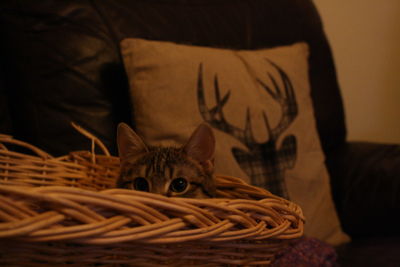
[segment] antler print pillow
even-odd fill
[[[270,49],[254,50],[234,50],[182,45],[167,42],[151,41],[140,39],[126,39],[121,44],[124,61],[130,84],[134,119],[137,131],[149,145],[181,145],[203,120],[213,127],[217,142],[215,158],[216,173],[241,177],[249,183],[267,189],[273,193],[289,199],[299,204],[302,208],[307,220],[305,228],[306,234],[336,245],[347,241],[348,237],[342,232],[331,196],[328,176],[316,128],[310,93],[308,78],[308,46],[304,43]]]

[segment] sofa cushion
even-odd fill
[[[8,96],[4,82],[4,76],[3,78],[4,73],[2,69],[0,67],[0,134],[12,134],[11,117],[10,119],[9,108],[9,100]]]
[[[340,246],[336,249],[338,254],[338,261],[341,267],[352,267],[356,266],[369,267],[383,266],[388,267],[395,267],[400,266],[400,257],[399,253],[400,249],[400,240],[399,236],[381,236],[377,236],[362,238],[354,238],[351,243]],[[375,229],[370,233],[374,236]]]
[[[265,188],[278,195],[288,198],[300,204],[307,219],[306,234],[336,245],[348,239],[341,231],[339,222],[331,198],[328,174],[324,164],[324,158],[316,128],[308,77],[308,46],[304,43],[299,43],[289,46],[252,51],[248,50],[234,50],[182,45],[167,42],[149,41],[142,39],[127,39],[122,42],[122,51],[130,83],[134,119],[137,131],[149,145],[181,145],[197,125],[204,121],[210,124],[214,129],[217,142],[215,158],[216,173],[241,177],[251,184]]]

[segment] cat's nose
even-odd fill
[[[151,193],[153,193],[167,196],[167,192],[168,193],[163,186],[159,185],[154,186],[154,184],[151,191]]]

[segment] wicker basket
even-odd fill
[[[66,156],[55,158],[33,146],[0,134],[0,266],[191,266],[237,266],[259,265],[264,266],[270,264],[276,252],[287,246],[289,242],[302,236],[304,219],[299,205],[278,197],[263,189],[248,185],[237,178],[217,175],[218,199],[200,199],[168,198],[160,195],[123,189],[113,189],[114,181],[118,175],[119,159],[110,155],[99,140],[83,129],[78,129],[92,139],[92,152],[72,152]],[[30,155],[13,151],[7,148],[11,144],[21,146],[32,151],[36,155]],[[93,152],[96,143],[104,150],[105,155],[95,155]]]

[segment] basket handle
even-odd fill
[[[94,135],[79,125],[74,122],[71,122],[72,127],[74,128],[83,135],[90,139],[92,143],[91,150],[92,155],[95,155],[95,145],[98,145],[103,152],[105,156],[110,156],[110,153],[104,144]]]
[[[2,134],[0,134],[0,149],[8,150],[6,146],[1,143],[7,143],[17,145],[30,150],[43,159],[50,159],[54,157],[52,156],[46,152],[28,143],[14,139],[13,138],[13,137],[8,135]]]

